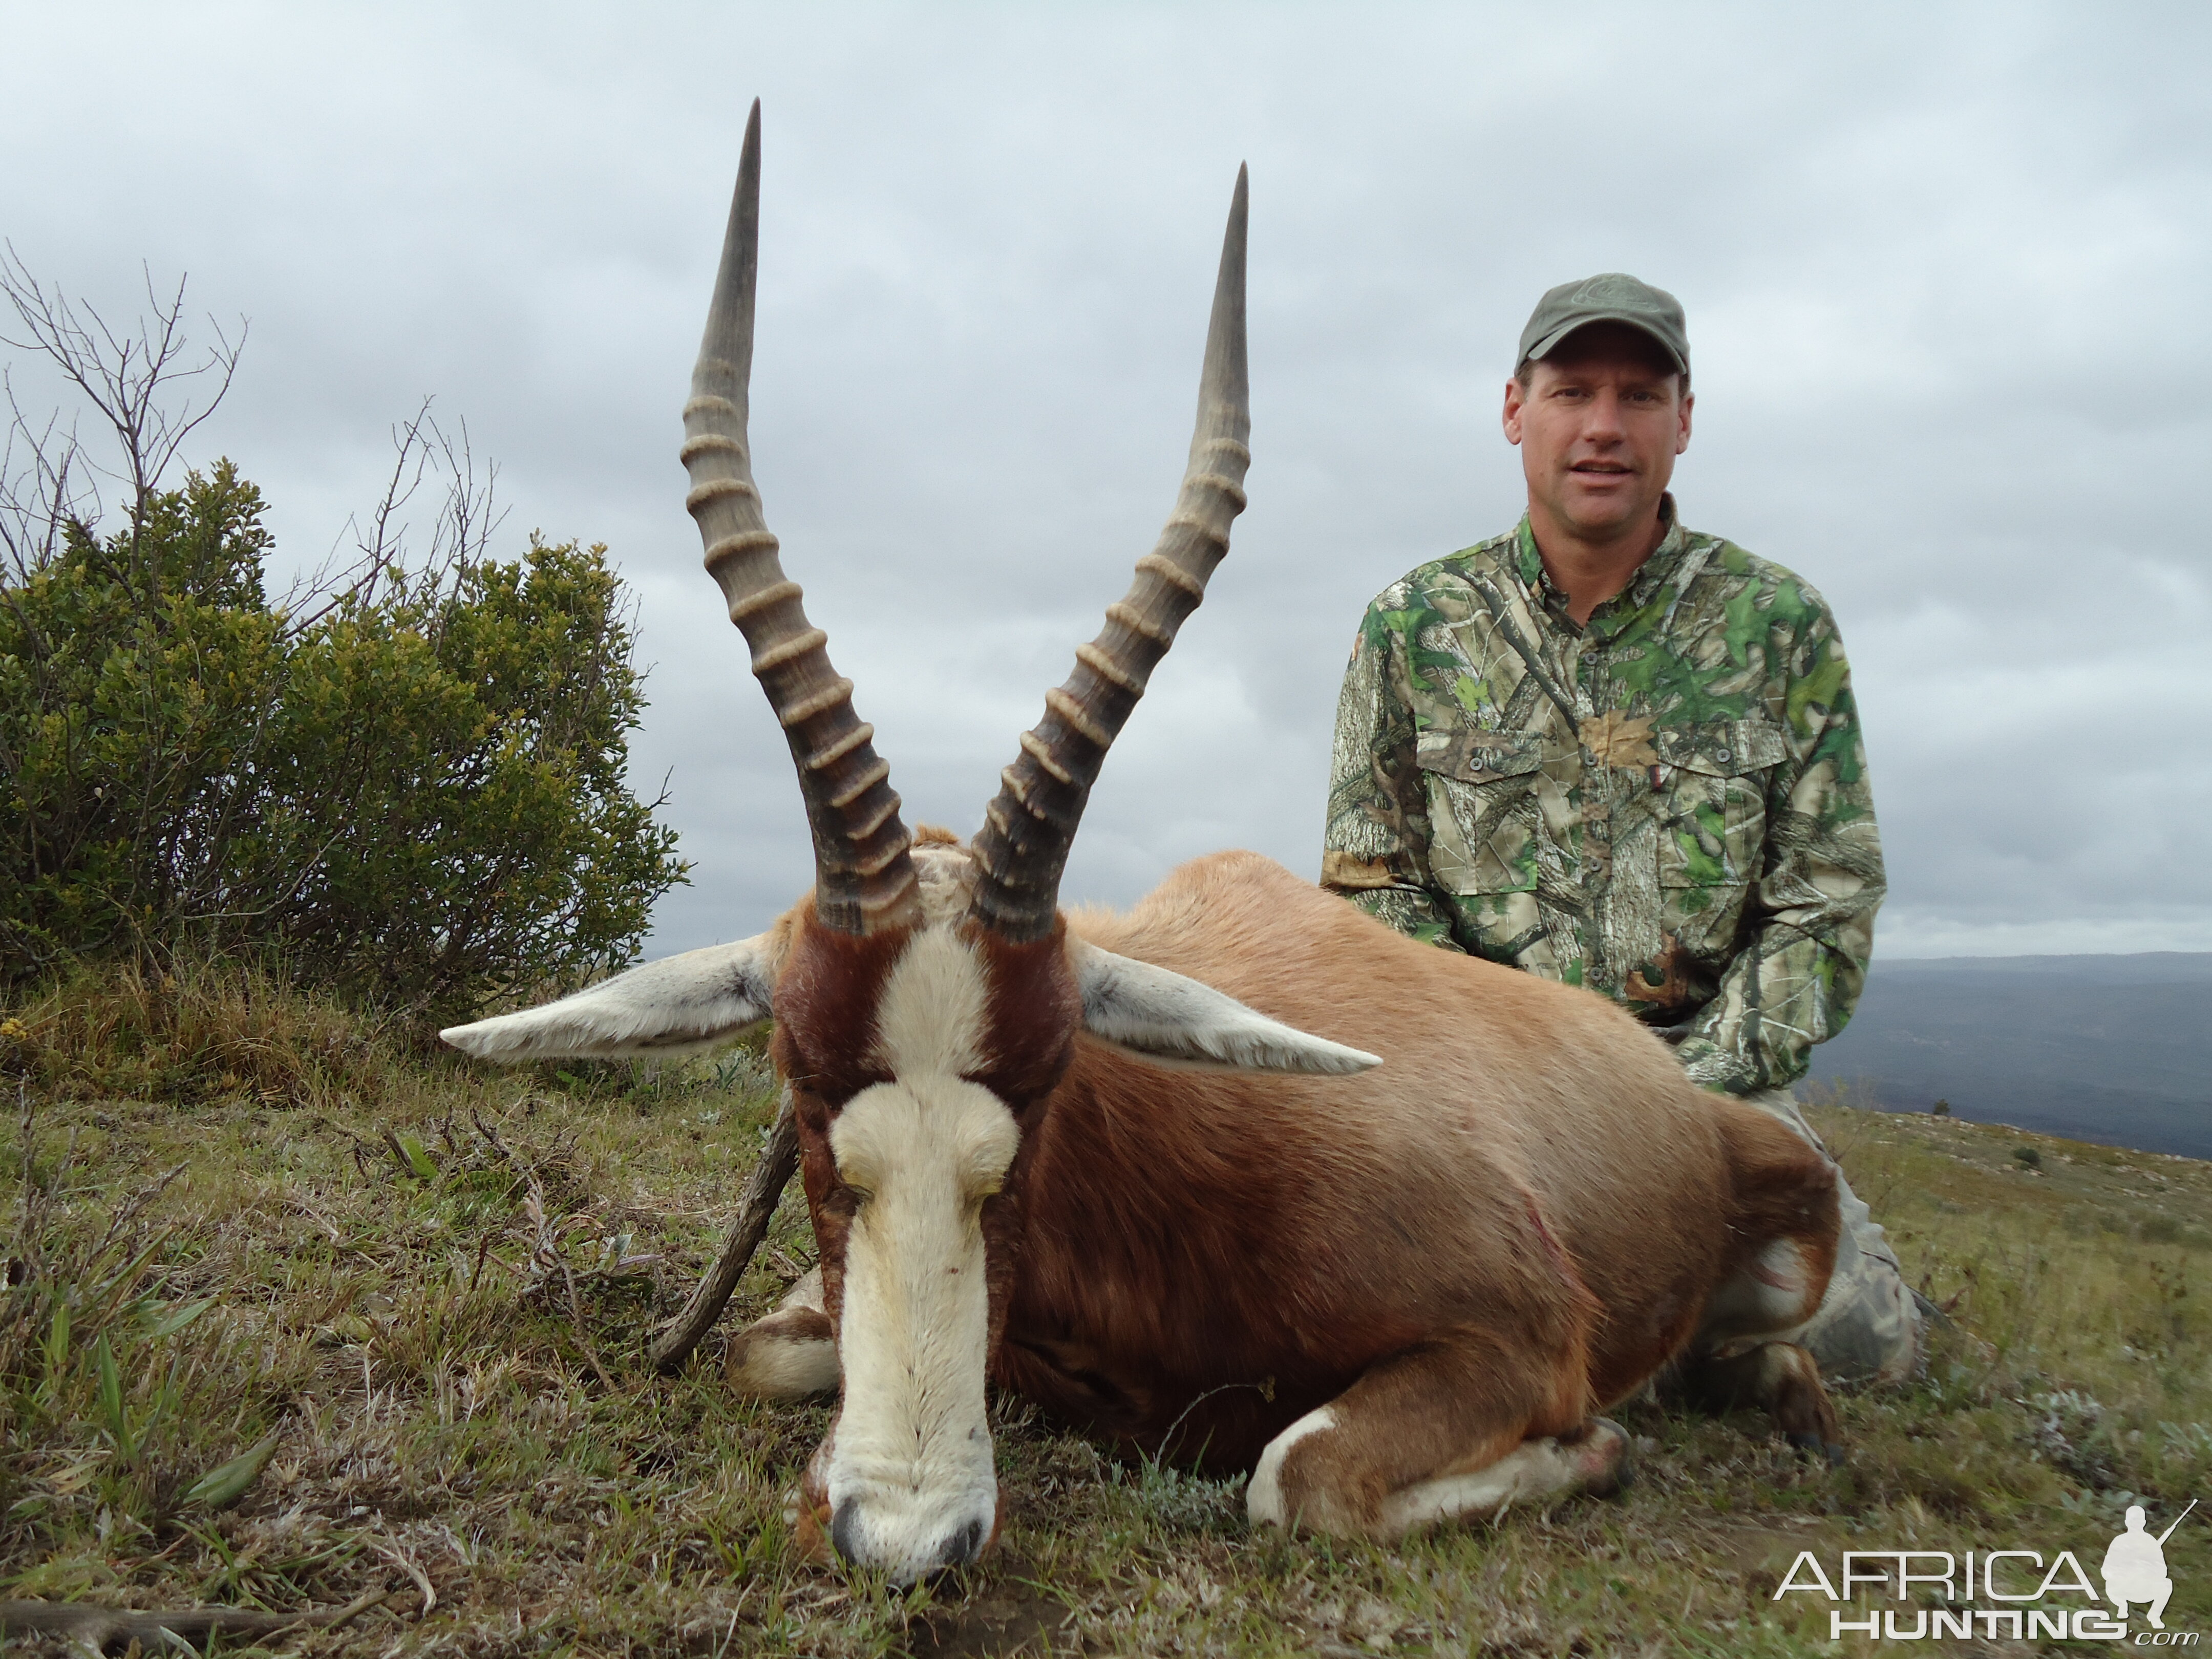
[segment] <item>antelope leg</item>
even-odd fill
[[[1340,1397],[1293,1423],[1264,1449],[1247,1495],[1251,1521],[1334,1534],[1388,1540],[1448,1518],[1493,1515],[1511,1504],[1539,1501],[1577,1491],[1609,1492],[1622,1483],[1626,1437],[1613,1424],[1584,1415],[1585,1382],[1575,1354],[1534,1355],[1482,1333],[1462,1333],[1376,1365]]]

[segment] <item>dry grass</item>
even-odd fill
[[[709,1355],[677,1380],[652,1376],[642,1347],[704,1264],[770,1110],[766,1074],[745,1052],[660,1077],[616,1067],[495,1076],[407,1049],[395,1034],[263,981],[205,974],[187,983],[90,980],[0,1016],[0,1073],[24,1120],[0,1193],[10,1233],[0,1330],[0,1595],[143,1606],[334,1607],[387,1585],[395,1597],[347,1629],[278,1638],[288,1652],[500,1653],[1829,1653],[1825,1602],[1771,1596],[1798,1549],[2071,1547],[2091,1563],[2138,1494],[2161,1516],[2212,1489],[2212,1167],[1948,1121],[1819,1107],[1814,1113],[1929,1293],[1954,1315],[1923,1386],[1841,1401],[1852,1460],[1834,1473],[1789,1455],[1753,1418],[1717,1421],[1644,1401],[1620,1414],[1639,1441],[1641,1481],[1628,1493],[1379,1549],[1250,1534],[1237,1486],[1115,1465],[1014,1402],[1001,1402],[1002,1547],[965,1582],[907,1594],[793,1559],[781,1506],[824,1413],[732,1401]],[[2212,1627],[2212,1529],[2191,1520],[2171,1541],[2174,1629]],[[794,1200],[741,1290],[732,1319],[761,1311],[808,1260],[809,1237]]]

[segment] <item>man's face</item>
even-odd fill
[[[1693,398],[1681,393],[1678,374],[1656,344],[1639,331],[1620,324],[1594,324],[1577,331],[1547,357],[1533,362],[1528,386],[1508,381],[1504,411],[1504,435],[1522,449],[1532,506],[1571,535],[1603,542],[1649,521],[1670,480],[1674,458],[1688,446]]]

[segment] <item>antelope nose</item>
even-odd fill
[[[859,1514],[858,1500],[849,1498],[836,1506],[830,1530],[831,1541],[839,1557],[848,1563],[858,1564],[860,1559],[857,1546],[856,1533]]]
[[[972,1520],[945,1540],[939,1557],[942,1565],[948,1568],[965,1566],[973,1563],[980,1554],[986,1537],[985,1528],[981,1520]]]
[[[878,1528],[869,1527],[863,1504],[858,1498],[848,1498],[836,1507],[830,1528],[830,1539],[839,1558],[850,1564],[886,1570],[895,1583],[908,1584],[973,1564],[981,1554],[990,1540],[992,1528],[988,1516],[973,1516],[932,1544],[926,1531],[905,1541],[884,1537]]]

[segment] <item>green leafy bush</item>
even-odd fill
[[[626,960],[645,930],[651,902],[683,877],[673,839],[625,783],[626,741],[643,708],[630,628],[605,549],[538,541],[515,562],[463,556],[416,575],[387,568],[342,589],[303,619],[264,591],[270,543],[260,493],[226,461],[149,499],[131,526],[101,539],[77,520],[64,524],[55,556],[0,584],[0,948],[18,975],[71,955],[159,945],[201,951],[273,948],[301,976],[441,1012],[464,1011],[498,988],[568,978]]]

